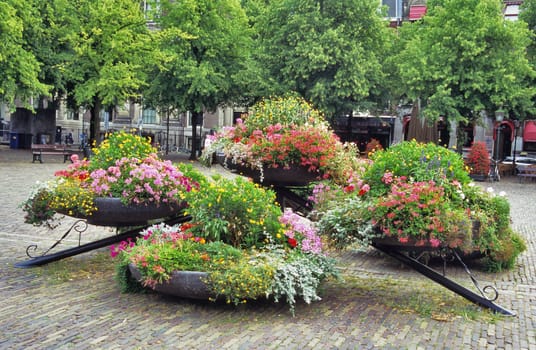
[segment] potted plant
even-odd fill
[[[94,158],[80,160],[77,155],[72,155],[72,162],[67,169],[56,172],[53,180],[38,184],[29,197],[22,205],[25,216],[25,222],[37,225],[47,224],[52,228],[56,213],[86,219],[89,223],[106,226],[127,226],[144,223],[151,219],[170,216],[180,211],[185,205],[184,194],[196,185],[169,161],[164,161],[158,158],[149,141],[139,136],[120,131],[110,135],[100,146],[93,149]]]
[[[350,179],[345,187],[322,184],[322,190],[315,191],[316,203],[314,215],[319,231],[330,239],[339,249],[350,246],[365,247],[371,243],[380,241],[384,244],[396,245],[401,249],[425,249],[433,251],[443,248],[455,249],[468,255],[477,252],[486,257],[488,266],[495,270],[512,267],[517,257],[527,247],[520,235],[513,231],[510,225],[509,206],[506,198],[484,190],[472,183],[463,160],[460,155],[436,144],[422,144],[411,140],[374,153],[367,168],[360,174]]]
[[[306,181],[337,176],[340,169],[335,166],[340,153],[348,152],[348,148],[343,145],[324,119],[322,114],[301,98],[287,97],[264,100],[256,104],[250,113],[246,114],[232,127],[225,127],[211,137],[210,147],[205,149],[201,159],[206,164],[210,166],[213,152],[217,152],[224,159],[222,163],[229,167],[242,167],[241,170],[258,181],[266,183],[265,176],[270,173],[270,169],[279,169],[301,171],[290,176],[285,174],[287,180]],[[354,150],[355,154],[347,158],[354,158],[358,151]]]
[[[490,155],[487,148],[485,143],[481,141],[477,141],[472,144],[466,160],[466,163],[469,168],[470,176],[475,180],[480,181],[484,181],[487,177],[489,172],[490,164]]]
[[[229,303],[241,303],[254,299],[269,297],[275,301],[286,300],[293,312],[298,297],[308,303],[319,299],[318,289],[323,279],[336,274],[332,260],[325,255],[320,237],[311,223],[291,211],[281,212],[275,201],[275,194],[243,177],[229,179],[217,176],[207,181],[200,181],[200,186],[187,194],[188,214],[192,216],[191,222],[171,227],[163,225],[148,227],[135,242],[126,242],[112,248],[112,255],[118,256],[118,278],[125,290],[132,290],[132,273],[143,286],[162,292],[179,296],[216,300],[221,299]],[[185,288],[183,284],[192,282],[192,289]],[[191,282],[185,282],[186,275]]]

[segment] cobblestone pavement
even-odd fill
[[[351,283],[327,283],[322,300],[311,305],[298,304],[294,318],[284,304],[256,302],[236,307],[215,303],[172,298],[156,294],[121,294],[113,278],[113,269],[87,274],[78,274],[70,280],[51,281],[47,276],[48,266],[24,269],[14,267],[15,263],[26,260],[25,249],[31,242],[43,247],[51,244],[58,233],[24,224],[19,204],[24,200],[35,181],[49,179],[55,170],[65,168],[60,157],[48,157],[43,164],[32,164],[30,153],[25,150],[12,150],[0,145],[0,181],[3,196],[0,202],[0,243],[3,251],[0,257],[0,349],[289,349],[536,349],[536,211],[536,182],[522,184],[511,178],[489,185],[497,191],[505,191],[511,202],[514,227],[527,239],[528,248],[512,271],[489,275],[479,270],[474,272],[482,283],[494,283],[500,294],[497,303],[517,313],[517,317],[500,317],[495,322],[475,321],[460,317],[444,321],[434,317],[425,317],[388,303],[389,296],[378,296],[375,290],[367,287],[382,280],[404,288],[392,288],[393,300],[408,298],[418,294],[422,286],[436,287],[433,283],[377,252],[339,254],[337,258],[346,275],[356,279]],[[113,234],[109,230],[92,226],[82,237],[82,242]],[[71,264],[80,265],[95,257],[95,253],[87,253],[68,259]],[[447,267],[447,276],[466,279],[460,267]],[[448,300],[463,302],[462,297],[452,296]],[[73,238],[68,244],[78,244]]]

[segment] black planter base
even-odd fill
[[[206,278],[208,277],[208,273],[195,271],[174,271],[169,280],[165,282],[156,284],[153,289],[158,292],[169,295],[184,298],[203,300],[207,300],[215,297],[205,282]],[[141,280],[141,275],[136,266],[129,264],[129,269],[133,278],[139,281]]]

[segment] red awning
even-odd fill
[[[536,142],[536,121],[527,121],[524,126],[523,139],[524,142]]]
[[[409,16],[409,20],[411,21],[415,21],[421,19],[426,13],[427,8],[426,7],[425,5],[414,5],[410,7]]]

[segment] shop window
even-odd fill
[[[144,109],[142,113],[142,119],[144,124],[156,124],[156,110],[148,108],[146,109]]]

